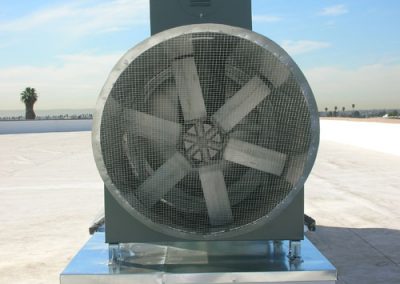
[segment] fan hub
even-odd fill
[[[198,121],[189,127],[189,128],[183,136],[184,147],[186,156],[195,164],[202,163],[207,163],[213,161],[218,160],[221,152],[224,148],[223,137],[218,128],[212,124],[207,122]]]

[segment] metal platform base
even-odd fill
[[[288,259],[289,249],[289,242],[187,242],[156,244],[125,244],[119,247],[119,261],[109,264],[109,246],[104,241],[104,232],[96,232],[72,260],[60,276],[60,284],[116,283],[120,284],[131,283],[145,284],[150,283],[184,283],[188,284],[207,283],[274,283],[329,284],[336,283],[336,270],[332,265],[317,249],[308,239],[302,240],[302,258],[293,260]]]

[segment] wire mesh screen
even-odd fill
[[[145,49],[133,61],[126,65],[118,78],[112,82],[112,89],[107,95],[101,116],[99,153],[104,163],[103,178],[109,190],[113,190],[120,202],[136,217],[162,230],[177,231],[198,235],[207,235],[235,230],[269,216],[281,207],[290,193],[299,188],[299,180],[304,176],[312,141],[311,113],[309,104],[299,83],[291,70],[298,67],[280,62],[281,55],[257,44],[246,38],[220,32],[206,31],[179,35]]]

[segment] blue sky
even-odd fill
[[[108,74],[115,63],[128,49],[149,36],[149,21],[148,0],[115,0],[51,1],[47,0],[31,1],[0,1],[0,109],[24,109],[17,95],[27,86],[34,86],[38,91],[40,97],[36,109],[73,108],[94,108],[97,96]],[[253,29],[283,46],[296,61],[305,74],[314,92],[320,109],[346,106],[349,110],[353,102],[359,109],[376,108],[400,108],[400,0],[359,0],[347,1],[325,0],[253,0]]]

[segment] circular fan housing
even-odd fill
[[[155,230],[171,236],[189,239],[207,238],[216,239],[242,234],[264,225],[286,207],[296,193],[302,188],[315,160],[318,145],[319,129],[317,108],[310,88],[301,71],[284,50],[267,38],[248,30],[224,25],[203,24],[176,28],[157,34],[128,51],[113,69],[99,97],[94,121],[93,146],[96,163],[107,188],[124,208],[135,218]]]

